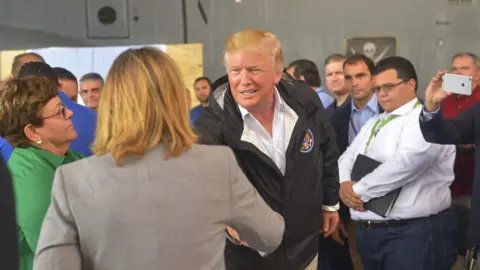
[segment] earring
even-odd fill
[[[38,140],[36,143],[37,147],[38,146],[42,144],[42,140]]]

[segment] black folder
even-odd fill
[[[390,212],[402,188],[400,188],[386,194],[384,196],[372,199],[364,204],[364,208],[373,212],[385,218]],[[365,176],[374,171],[382,163],[378,161],[364,155],[359,154],[356,159],[351,173],[351,177],[353,181],[359,181]]]

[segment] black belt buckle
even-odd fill
[[[364,220],[366,221],[360,221],[356,223],[360,226],[360,227],[364,229],[369,230],[375,228],[371,225],[375,224],[373,222],[369,220]]]

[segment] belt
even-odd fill
[[[360,227],[366,229],[372,229],[390,227],[404,225],[410,220],[355,220],[354,222]]]
[[[451,211],[453,211],[451,207],[448,208],[436,214],[430,216],[414,218],[409,219],[397,220],[352,220],[360,227],[366,229],[370,229],[381,228],[399,226],[404,225],[410,221],[422,219],[431,217],[444,213]]]

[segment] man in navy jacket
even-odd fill
[[[475,166],[475,172],[471,202],[471,211],[469,229],[469,236],[468,247],[480,249],[480,156],[480,152],[475,150],[480,146],[480,102],[476,104],[454,118],[447,120],[443,118],[440,107],[441,101],[450,95],[442,89],[442,76],[446,73],[442,70],[432,79],[425,92],[425,104],[424,109],[420,115],[420,121],[422,133],[426,141],[433,143],[443,144],[466,145],[472,144],[474,148],[476,161]]]

